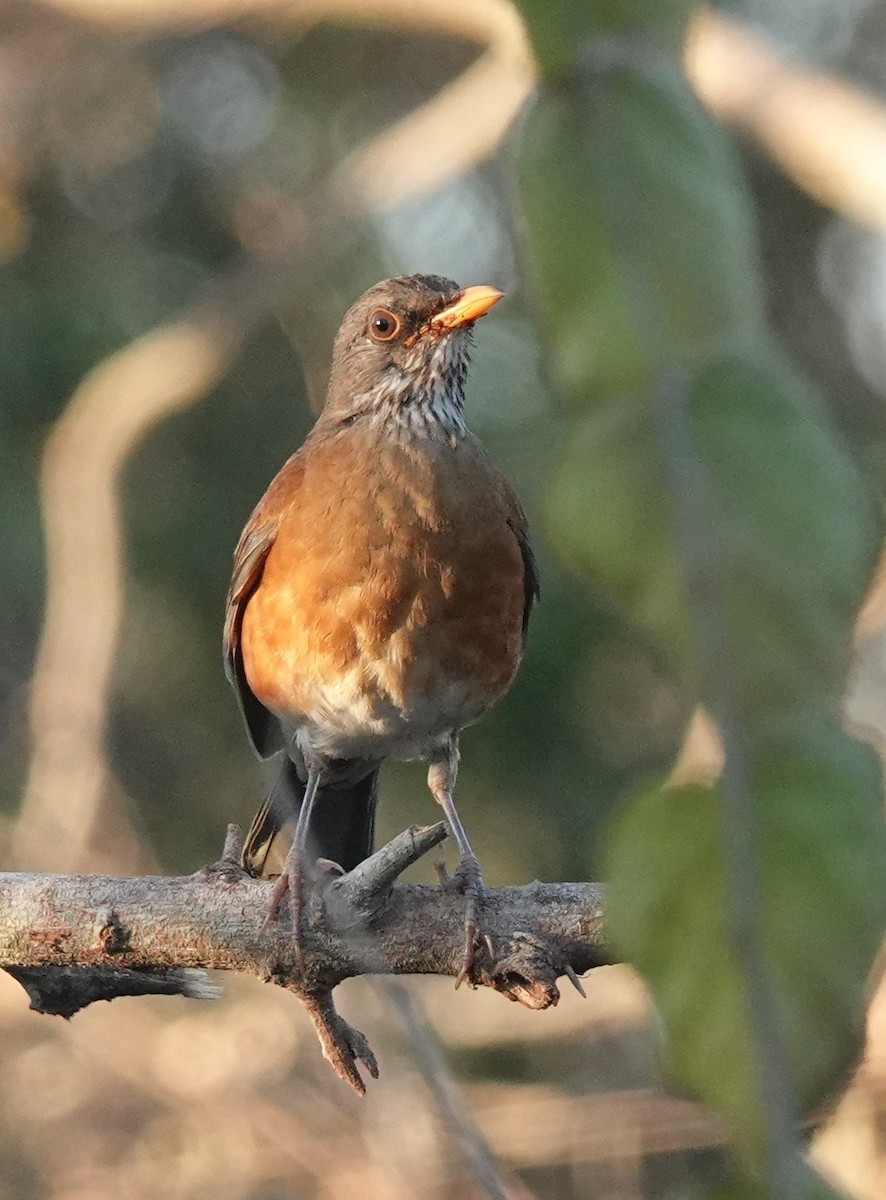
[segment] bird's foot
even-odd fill
[[[454,875],[446,878],[445,885],[441,874],[441,883],[445,886],[456,886],[466,898],[464,926],[465,938],[461,967],[456,978],[455,986],[457,990],[466,979],[470,983],[478,947],[484,943],[492,959],[494,956],[494,949],[490,937],[483,931],[482,910],[485,892],[480,866],[476,858],[471,854],[466,854],[462,858]]]
[[[272,926],[278,915],[281,906],[290,886],[289,870],[285,870],[276,878],[267,907],[261,930],[263,934]]]
[[[274,884],[262,929],[263,933],[274,923],[287,896],[296,966],[299,974],[303,976],[305,971],[304,949],[301,938],[300,919],[305,900],[307,874],[301,857],[292,849],[288,856],[282,872]]]
[[[325,884],[344,875],[344,870],[339,864],[327,859],[319,859],[310,865],[303,862],[298,854],[291,850],[282,873],[277,879],[272,891],[262,929],[264,933],[277,918],[285,898],[289,897],[289,911],[296,964],[299,974],[304,975],[305,961],[300,924],[302,911],[310,897],[311,891],[322,889]]]

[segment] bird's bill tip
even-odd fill
[[[454,302],[433,317],[429,323],[432,328],[440,330],[454,329],[472,322],[487,313],[505,294],[500,290],[484,284],[465,288]]]

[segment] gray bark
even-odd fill
[[[464,949],[464,898],[454,880],[450,885],[394,884],[396,876],[445,837],[443,825],[405,831],[348,875],[322,879],[310,889],[299,926],[305,969],[299,973],[286,904],[265,929],[272,883],[247,876],[238,866],[238,831],[231,829],[222,862],[184,877],[0,873],[0,964],[24,985],[35,1009],[68,1016],[93,1000],[148,993],[212,996],[201,970],[209,968],[251,973],[292,990],[301,999],[316,1026],[325,1052],[340,1075],[362,1092],[357,1060],[375,1075],[375,1061],[364,1038],[335,1012],[330,993],[344,979],[363,974],[434,974],[457,977]],[[559,1000],[558,977],[566,975],[578,986],[577,976],[606,961],[600,885],[535,883],[486,890],[482,908],[483,935],[471,977],[472,985],[490,987],[531,1008],[544,1009]]]

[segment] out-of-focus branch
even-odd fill
[[[819,202],[874,230],[886,231],[886,106],[877,98],[851,82],[792,61],[747,25],[709,9],[701,9],[694,19],[686,45],[685,64],[689,79],[703,103],[725,122],[747,131],[781,169],[799,186]]]
[[[792,61],[751,27],[712,9],[700,7],[691,25],[685,53],[686,71],[702,102],[724,121],[747,130],[789,177],[822,203],[877,231],[886,228],[886,108],[875,96],[848,81]],[[470,129],[440,121],[433,126],[449,143],[456,128],[460,138],[486,140],[498,114],[488,112],[488,103],[506,113],[503,128],[519,108],[532,86],[531,55],[515,8],[504,0],[430,0],[418,6],[410,0],[396,0],[381,6],[369,0],[311,0],[297,4],[289,0],[193,0],[185,7],[173,0],[52,0],[55,8],[116,29],[197,28],[247,17],[297,32],[323,22],[445,34],[481,43],[502,66],[498,93],[486,93],[482,106],[471,106]],[[454,91],[469,81],[467,72]]]
[[[186,7],[172,0],[48,0],[48,6],[108,29],[153,32],[159,30],[190,30],[220,25],[248,17],[252,21],[299,31],[324,23],[370,27],[420,29],[432,35],[442,33],[482,43],[490,41],[499,22],[512,19],[513,7],[508,0],[426,0],[419,6],[411,0],[391,0],[383,6],[368,0],[191,0]]]
[[[341,164],[342,182],[346,192],[356,186],[368,206],[388,206],[392,177],[400,200],[431,191],[492,155],[533,89],[535,74],[532,56],[525,30],[515,7],[500,0],[417,6],[407,1],[387,12],[385,23],[398,28],[442,33],[486,43],[486,50],[479,59],[432,98],[375,139],[371,160],[361,153]],[[415,154],[416,146],[433,147],[433,153]],[[348,8],[376,10],[364,1]]]
[[[873,635],[879,633],[886,622],[886,551],[884,551],[879,560],[870,586],[856,622],[855,641],[860,644]]]
[[[14,837],[13,854],[16,865],[69,867],[84,866],[84,852],[90,849],[103,795],[113,784],[104,754],[106,702],[122,613],[123,575],[117,482],[131,450],[152,426],[175,410],[201,397],[221,375],[237,346],[235,335],[223,339],[211,327],[184,322],[153,332],[105,361],[85,378],[47,440],[42,462],[41,487],[45,526],[48,584],[43,632],[29,702],[33,751],[25,799]],[[134,843],[125,857],[135,858]]]
[[[200,968],[245,971],[289,988],[302,1000],[338,1073],[360,1091],[363,1085],[355,1065],[359,1059],[374,1074],[374,1060],[364,1038],[336,1014],[330,993],[344,979],[363,974],[460,974],[463,946],[464,897],[454,888],[392,883],[392,879],[446,835],[443,825],[406,831],[350,873],[316,888],[302,914],[301,940],[306,965],[304,975],[299,974],[291,931],[283,915],[264,930],[272,883],[252,879],[229,860],[187,877],[22,874],[0,873],[0,967],[26,971],[32,1007],[42,1008],[39,969],[47,970],[47,986],[53,986],[51,1011],[73,1011],[91,1001],[133,992],[129,974]],[[601,886],[592,884],[536,884],[487,890],[482,916],[489,943],[478,948],[472,980],[532,1009],[544,1009],[558,1002],[557,977],[578,975],[606,961]],[[60,1001],[54,968],[85,968],[79,982],[75,971],[65,977],[72,994]],[[97,986],[96,967],[105,986]]]
[[[428,1019],[416,997],[396,980],[384,980],[383,984],[385,997],[396,1012],[409,1038],[416,1065],[434,1101],[438,1113],[449,1133],[451,1142],[459,1148],[472,1169],[476,1182],[490,1200],[508,1200],[509,1192],[490,1146],[476,1122],[447,1063],[443,1050]]]
[[[190,30],[245,19],[275,28],[291,38],[321,24],[352,26],[465,40],[484,48],[481,57],[431,99],[374,139],[369,156],[363,148],[346,160],[335,174],[344,196],[364,204],[394,204],[437,187],[492,154],[533,88],[535,73],[530,43],[516,7],[507,0],[393,0],[383,5],[367,0],[196,0],[184,6],[177,0],[50,0],[53,6],[80,18],[116,29],[149,31]]]

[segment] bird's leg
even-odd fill
[[[479,862],[473,852],[454,803],[453,794],[459,758],[457,743],[453,740],[444,757],[431,762],[428,773],[428,784],[434,798],[441,806],[460,853],[460,860],[457,873],[466,898],[465,925],[465,942],[461,968],[456,979],[456,989],[469,977],[474,963],[476,947],[482,934],[482,929],[480,912],[484,893],[484,886]]]
[[[300,974],[304,974],[304,955],[300,934],[300,914],[303,906],[307,840],[312,809],[319,789],[320,773],[315,769],[309,771],[304,795],[298,815],[293,841],[286,859],[283,871],[276,884],[272,893],[265,924],[269,924],[274,919],[288,889],[291,921],[297,966]]]

